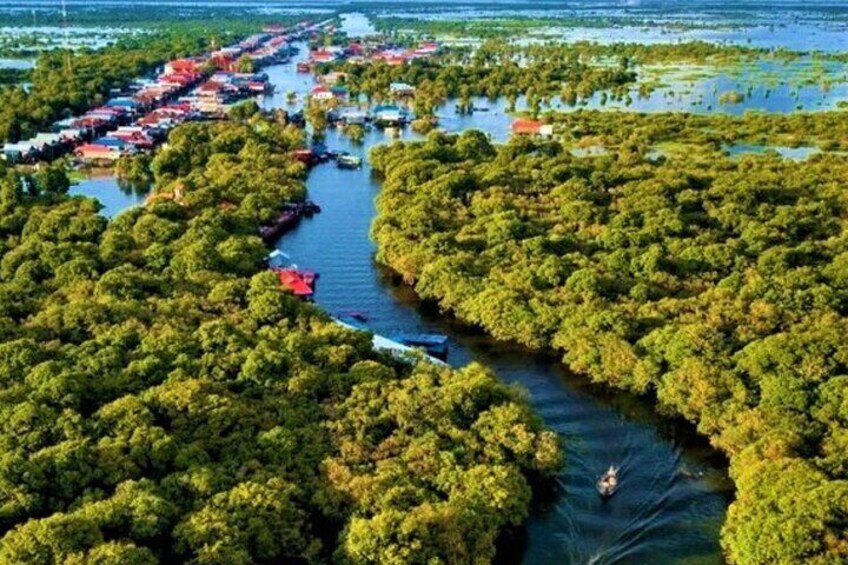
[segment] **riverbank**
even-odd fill
[[[723,458],[691,432],[691,426],[657,416],[648,401],[595,386],[567,372],[555,358],[532,353],[512,344],[497,342],[421,303],[410,289],[393,281],[391,275],[373,264],[374,246],[368,236],[380,184],[373,176],[366,156],[370,148],[396,139],[422,139],[408,129],[389,133],[375,129],[368,130],[361,144],[354,143],[338,129],[327,130],[327,146],[364,158],[363,168],[343,171],[328,163],[311,169],[307,178],[308,196],[321,204],[323,213],[286,234],[276,245],[301,266],[322,273],[314,299],[327,312],[365,310],[372,330],[385,336],[405,332],[448,334],[451,344],[450,363],[457,367],[477,361],[493,369],[501,381],[521,386],[543,421],[556,430],[566,449],[567,465],[557,479],[560,492],[537,505],[526,524],[523,545],[517,548],[525,563],[610,562],[633,559],[667,563],[683,563],[698,556],[704,563],[722,563],[718,533],[733,491]],[[311,78],[296,74],[297,59],[265,69],[276,92],[259,100],[264,110],[298,108],[288,104],[286,93],[289,89],[305,94],[312,86]],[[497,140],[507,139],[511,117],[497,107],[472,115],[459,115],[449,106],[440,111],[442,126],[457,131],[474,128],[486,130]],[[622,490],[606,504],[598,497],[593,481],[612,463],[623,464]]]
[[[734,489],[726,474],[726,462],[686,425],[655,415],[650,402],[589,384],[566,371],[557,358],[528,352],[522,347],[496,341],[420,302],[414,293],[372,262],[375,248],[368,235],[380,184],[371,172],[366,153],[373,145],[392,142],[393,137],[377,129],[368,131],[361,146],[350,141],[338,130],[328,130],[326,143],[330,148],[346,151],[366,159],[361,170],[340,170],[329,164],[312,168],[307,179],[309,196],[322,204],[322,214],[311,222],[298,226],[277,244],[300,265],[321,272],[321,283],[314,297],[317,304],[329,312],[365,310],[372,330],[387,335],[404,332],[448,334],[451,348],[448,361],[456,367],[477,361],[492,369],[502,381],[525,388],[536,412],[558,433],[566,449],[566,467],[557,479],[561,493],[537,506],[526,524],[526,542],[520,552],[524,563],[609,562],[638,558],[653,562],[682,563],[696,555],[706,563],[722,563],[718,542],[719,530]],[[612,463],[624,464],[622,490],[606,504],[598,497],[593,481]],[[457,128],[485,126],[496,130],[492,116],[482,113],[475,116],[455,116]],[[421,139],[407,129],[399,133],[402,139]],[[496,133],[504,137],[505,128]]]

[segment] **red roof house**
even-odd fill
[[[179,73],[194,73],[199,71],[199,65],[196,61],[189,59],[176,59],[166,64],[166,74]]]
[[[524,118],[517,118],[512,124],[511,129],[513,134],[522,135],[551,135],[553,131],[553,126],[545,124],[541,121]]]
[[[281,284],[286,288],[292,291],[295,296],[306,297],[312,296],[314,292],[313,289],[304,279],[303,273],[294,269],[274,269]]]

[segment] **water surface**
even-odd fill
[[[92,175],[71,186],[69,190],[70,195],[79,195],[93,198],[99,201],[103,207],[100,213],[109,218],[113,218],[119,213],[131,207],[142,204],[150,189],[129,186],[120,182],[114,175],[106,173],[93,173]]]

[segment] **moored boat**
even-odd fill
[[[271,223],[264,225],[259,228],[260,237],[267,243],[271,242],[275,239],[282,233],[297,224],[300,218],[301,213],[299,208],[293,206],[284,208],[276,218]]]
[[[339,154],[336,161],[338,168],[347,169],[355,169],[360,167],[362,163],[361,158],[357,156],[348,154]]]
[[[430,334],[422,333],[418,334],[406,333],[394,335],[395,340],[407,346],[423,349],[431,356],[444,360],[448,357],[448,340],[447,336],[440,334]]]

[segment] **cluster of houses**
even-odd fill
[[[414,60],[428,58],[436,54],[441,50],[441,46],[435,42],[425,42],[413,49],[405,49],[382,43],[378,44],[370,44],[359,41],[353,41],[345,46],[331,46],[323,47],[311,51],[308,61],[299,62],[296,69],[300,72],[310,72],[313,66],[317,64],[342,61],[363,64],[371,62],[381,62],[391,65],[404,65]]]
[[[327,109],[327,116],[328,122],[333,125],[363,125],[372,124],[378,127],[401,127],[410,121],[410,113],[407,107],[392,104],[380,104],[369,110],[362,109],[358,107],[346,107]]]
[[[153,79],[136,79],[124,90],[114,91],[107,102],[82,114],[55,122],[49,131],[40,133],[29,139],[3,145],[3,156],[8,162],[23,163],[53,159],[72,152],[80,160],[86,162],[108,163],[124,155],[150,149],[164,138],[172,127],[187,120],[221,116],[231,103],[248,96],[267,91],[271,88],[266,74],[238,72],[239,58],[249,57],[255,68],[284,60],[291,55],[289,37],[283,28],[250,36],[235,45],[223,48],[201,57],[178,59],[168,62]],[[305,24],[299,24],[301,30],[306,29]],[[209,77],[210,69],[217,70]]]
[[[310,72],[316,63],[337,61],[362,62],[384,61],[390,64],[405,64],[413,59],[429,57],[439,52],[441,46],[434,42],[426,42],[413,49],[396,49],[382,44],[370,45],[360,42],[352,42],[345,46],[322,47],[311,51],[308,60],[298,63],[298,72]],[[341,108],[328,110],[328,120],[332,123],[347,125],[372,123],[381,127],[390,127],[401,126],[410,120],[409,110],[404,106],[392,104],[382,104],[369,111],[364,111],[358,108]],[[346,85],[347,79],[346,73],[334,71],[316,77],[317,83],[311,90],[309,94],[314,101],[336,101],[340,106],[357,101],[351,100],[350,91]],[[390,83],[389,92],[391,99],[399,102],[414,97],[415,89],[413,85],[401,82]]]

